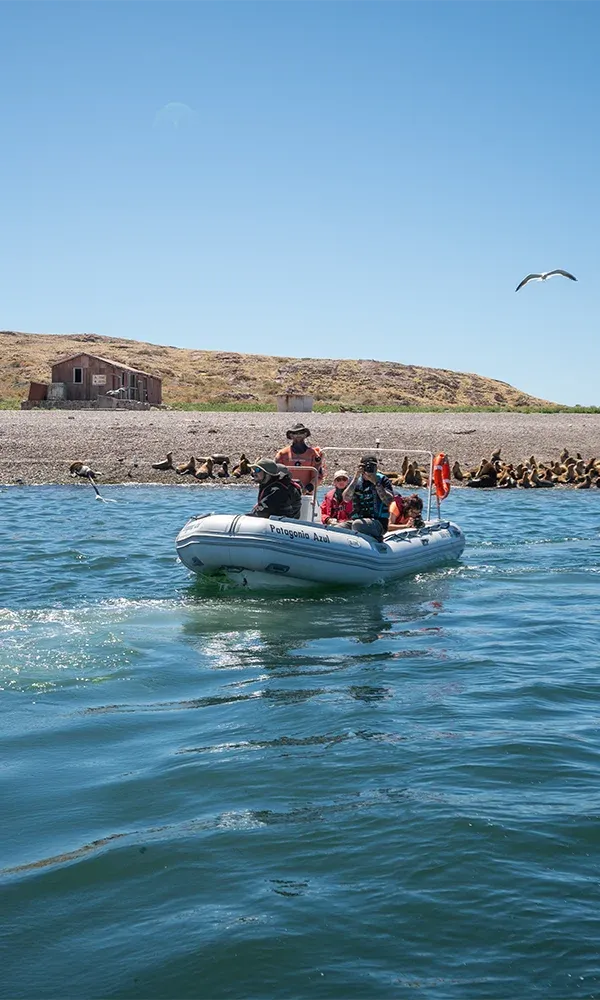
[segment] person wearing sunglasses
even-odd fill
[[[352,501],[347,501],[343,499],[343,493],[349,481],[349,475],[345,470],[341,469],[335,473],[334,480],[334,487],[327,492],[321,503],[321,522],[326,525],[332,526],[346,524],[350,519],[352,512],[353,505]]]
[[[275,461],[288,467],[293,478],[300,483],[303,493],[313,493],[315,488],[315,481],[319,484],[323,481],[324,471],[323,453],[319,447],[309,445],[307,440],[310,436],[310,430],[302,423],[296,423],[286,431],[286,436],[290,444],[278,451],[275,457]]]
[[[278,516],[299,519],[301,507],[301,491],[299,486],[291,480],[288,470],[285,466],[279,465],[271,459],[259,459],[252,467],[252,475],[259,488],[257,502],[248,516],[268,518],[272,516]]]

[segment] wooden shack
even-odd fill
[[[110,397],[156,405],[162,403],[162,380],[158,377],[129,366],[121,362],[87,353],[80,353],[60,360],[52,366],[52,385],[54,398],[60,398],[70,401],[98,401],[110,391]]]

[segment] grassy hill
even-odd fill
[[[338,360],[283,357],[183,349],[90,334],[68,336],[11,332],[0,332],[0,403],[27,398],[29,380],[50,382],[51,364],[60,358],[83,351],[113,359],[161,377],[163,381],[163,401],[170,405],[203,404],[207,407],[274,405],[278,393],[294,391],[312,394],[319,408],[422,408],[547,408],[555,405],[531,396],[505,383],[478,375],[374,360]]]

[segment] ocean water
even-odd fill
[[[190,515],[205,510],[246,510],[254,497],[248,490],[103,487],[115,504],[100,504],[86,483],[70,487],[12,488],[0,492],[0,668],[1,924],[0,996],[4,998],[449,998],[600,997],[600,665],[599,661],[600,491],[451,492],[443,510],[467,532],[467,549],[458,565],[379,589],[283,597],[202,593],[175,557],[174,537]]]

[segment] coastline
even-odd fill
[[[352,472],[359,456],[347,449],[358,448],[363,452],[374,451],[377,437],[381,448],[399,448],[398,454],[387,454],[380,464],[383,471],[399,468],[405,450],[420,449],[446,452],[453,463],[457,459],[463,467],[474,465],[501,446],[503,460],[516,463],[534,455],[539,462],[557,458],[565,446],[571,454],[580,453],[585,460],[600,455],[600,414],[474,413],[282,413],[203,411],[180,411],[0,410],[0,484],[8,485],[20,481],[25,485],[74,484],[69,472],[70,463],[81,459],[100,473],[99,483],[181,484],[198,488],[209,485],[171,471],[154,470],[151,466],[172,450],[174,464],[219,453],[228,454],[235,466],[242,451],[251,462],[261,455],[271,457],[286,444],[285,429],[298,420],[304,420],[312,431],[311,442],[325,449],[326,482],[330,482],[335,469],[342,466]]]

